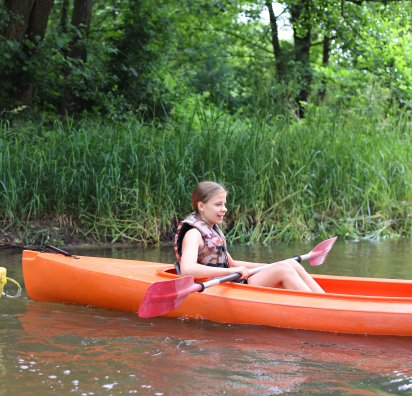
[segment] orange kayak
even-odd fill
[[[412,336],[412,281],[389,279],[346,277],[323,275],[313,275],[314,279],[322,286],[327,294],[321,294],[253,286],[227,282],[207,289],[202,293],[193,293],[186,298],[182,305],[164,316],[208,320],[225,323],[249,324],[298,329],[343,333]],[[81,256],[77,258],[50,253],[43,253],[27,250],[23,252],[23,273],[26,290],[30,298],[36,301],[69,303],[92,306],[101,308],[136,312],[149,286],[154,283],[178,278],[171,265],[153,262]]]

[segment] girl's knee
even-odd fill
[[[294,263],[296,263],[296,261],[292,259],[289,259],[281,261],[277,264],[279,264],[279,267],[281,267],[285,269],[285,270],[290,269],[295,269]]]
[[[288,275],[294,273],[296,273],[296,270],[293,265],[289,260],[285,260],[277,263],[276,267],[275,265],[276,271],[280,271],[284,275]]]
[[[287,262],[295,269],[297,270],[301,270],[305,268],[300,264],[300,263],[293,259],[284,260]]]

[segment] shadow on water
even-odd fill
[[[192,321],[164,318],[144,320],[132,314],[64,304],[42,303],[31,301],[24,294],[18,301],[0,300],[0,394],[31,395],[35,392],[44,395],[52,394],[111,395],[124,394],[157,395],[215,394],[242,395],[312,394],[345,395],[412,394],[412,338],[344,335],[278,329],[253,326],[224,325],[205,321]],[[394,250],[369,244],[365,246],[341,244],[335,246],[327,264],[314,270],[332,274],[332,269],[351,269],[352,275],[371,276],[368,272],[374,269],[389,278],[399,273],[401,260],[404,268],[412,253],[411,247],[399,250],[399,257],[395,257]],[[89,250],[78,252],[83,255],[104,256],[170,262],[170,246],[142,251],[131,249]],[[294,247],[279,248],[235,247],[234,252],[240,258],[268,261],[268,257],[289,256]],[[0,266],[8,266],[10,276],[22,281],[19,255],[0,254]],[[409,269],[403,268],[399,277],[409,277]],[[391,258],[390,266],[382,257],[388,251]],[[386,273],[381,262],[386,262]],[[362,261],[353,259],[362,257]]]

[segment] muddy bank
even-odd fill
[[[70,248],[71,247],[82,248],[94,246],[103,248],[108,247],[143,247],[159,243],[166,244],[170,244],[173,239],[173,234],[166,235],[161,241],[143,243],[138,241],[126,240],[118,240],[114,242],[108,239],[102,237],[98,238],[89,231],[83,229],[75,224],[63,225],[55,221],[36,221],[28,224],[23,227],[19,227],[4,225],[0,228],[0,249],[12,249],[16,250],[31,249],[41,249],[48,245]]]
[[[18,249],[29,248],[40,248],[46,245],[64,246],[86,244],[92,244],[97,242],[94,238],[88,237],[85,233],[81,232],[79,228],[71,226],[67,227],[61,225],[56,222],[36,221],[20,227],[12,226],[3,226],[0,235],[0,248]]]

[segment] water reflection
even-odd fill
[[[104,390],[111,390],[116,394],[126,393],[147,394],[237,394],[260,395],[316,393],[335,394],[353,394],[373,394],[378,389],[388,392],[399,392],[403,389],[412,389],[412,369],[410,361],[411,340],[402,338],[374,337],[363,337],[271,329],[253,326],[231,326],[199,321],[195,322],[169,319],[141,320],[132,315],[69,305],[29,302],[26,311],[17,314],[21,329],[14,333],[12,346],[5,347],[6,359],[11,352],[14,356],[14,364],[9,367],[6,385],[19,394],[27,394],[27,384],[35,384],[40,391],[52,391],[64,393],[98,394]]]
[[[131,314],[70,305],[33,302],[23,292],[23,297],[16,301],[0,299],[0,394],[32,395],[34,391],[42,395],[55,394],[107,395],[128,394],[151,395],[219,394],[244,395],[310,394],[341,395],[412,394],[412,338],[339,335],[268,328],[253,326],[232,326],[208,322],[158,318],[144,321]],[[336,243],[324,266],[309,269],[313,272],[367,276],[379,276],[397,278],[411,278],[412,246],[410,241],[384,243]],[[152,249],[70,249],[75,254],[137,259],[152,261],[172,262],[173,256],[170,245]],[[263,262],[276,260],[309,250],[313,247],[272,245],[267,247],[251,246],[234,246],[231,250],[236,257]],[[8,274],[22,283],[21,256],[0,251],[0,266],[8,267]]]

